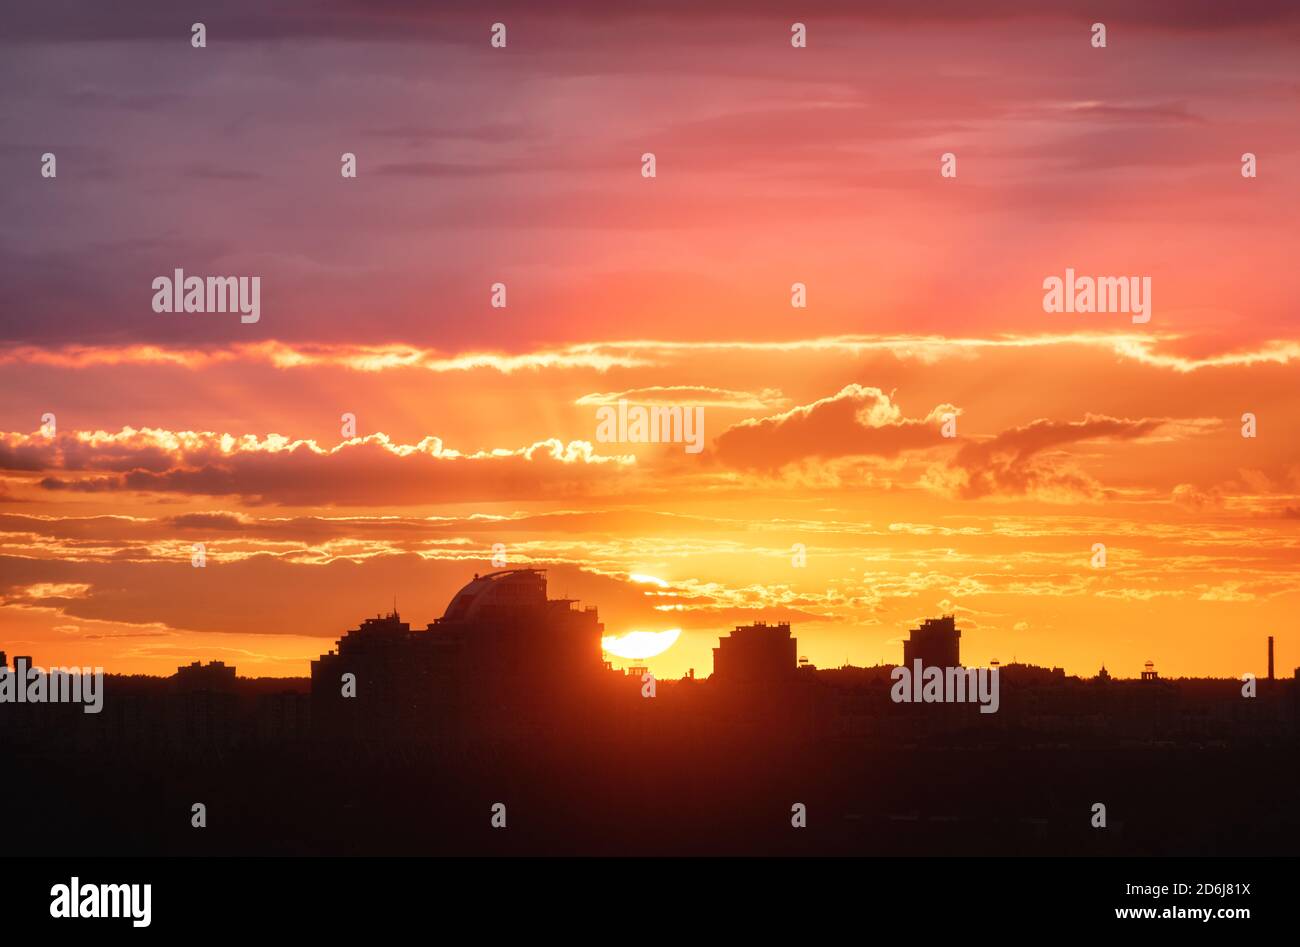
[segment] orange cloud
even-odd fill
[[[769,409],[789,402],[778,389],[765,389],[759,392],[731,390],[700,386],[677,385],[645,387],[610,393],[591,393],[578,398],[574,403],[581,405],[613,405],[622,400],[638,405],[657,406],[671,406],[675,405],[760,410]]]
[[[904,451],[931,448],[943,443],[938,427],[944,414],[959,412],[951,405],[938,405],[923,419],[906,418],[890,396],[876,388],[851,383],[832,396],[768,417],[743,421],[722,432],[715,441],[715,453],[723,463],[737,468],[771,470],[810,458],[830,458],[861,455],[892,456]]]
[[[1192,356],[1170,350],[1189,337],[1176,333],[1081,332],[1032,334],[1005,333],[987,337],[947,337],[939,335],[844,335],[765,341],[732,339],[690,341],[641,339],[588,342],[522,352],[465,351],[453,354],[410,344],[290,343],[277,340],[203,348],[171,348],[159,345],[44,346],[16,345],[0,348],[0,364],[39,365],[73,370],[99,367],[172,366],[195,371],[227,363],[262,364],[278,369],[335,368],[368,373],[407,369],[444,373],[490,370],[505,374],[548,369],[605,371],[662,365],[692,354],[746,352],[758,354],[822,353],[856,357],[876,351],[929,364],[947,359],[975,357],[983,351],[1075,347],[1111,352],[1125,360],[1182,373],[1217,368],[1300,362],[1300,340],[1274,338],[1249,347]]]
[[[109,473],[99,477],[47,477],[39,484],[47,490],[87,493],[141,491],[219,496],[238,495],[250,503],[349,505],[425,504],[450,500],[523,498],[617,492],[619,472],[635,467],[634,457],[599,455],[589,442],[546,440],[525,447],[464,454],[445,447],[439,438],[429,436],[415,444],[396,444],[382,433],[353,439],[326,450],[311,440],[292,440],[279,434],[257,436],[124,428],[118,432],[72,432],[50,437],[10,433],[0,436],[0,470]]]
[[[1103,490],[1093,478],[1058,458],[1043,456],[1047,451],[1087,441],[1110,440],[1132,440],[1149,435],[1170,423],[1170,419],[1146,419],[1134,420],[1088,415],[1083,420],[1066,422],[1044,419],[1002,432],[990,440],[965,444],[957,453],[948,470],[954,475],[948,484],[962,498],[976,498],[994,495],[1034,495],[1044,499],[1096,499]]]

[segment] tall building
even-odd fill
[[[416,725],[419,719],[427,716],[436,694],[432,691],[430,641],[422,647],[419,637],[394,609],[390,614],[366,619],[339,639],[336,648],[311,663],[311,714],[313,731],[332,737],[395,736]]]
[[[737,626],[729,636],[719,639],[719,646],[713,649],[714,661],[713,679],[723,682],[747,684],[780,682],[797,675],[797,639],[791,636],[789,622],[769,625],[762,621],[746,626]]]
[[[169,682],[173,697],[166,725],[172,745],[188,747],[201,752],[208,748],[233,746],[240,738],[239,707],[235,667],[214,660],[205,666],[196,661],[187,666],[180,666]]]
[[[188,665],[179,667],[172,680],[175,688],[180,691],[211,691],[215,692],[232,691],[236,688],[236,668],[214,660],[204,667],[199,660]]]
[[[548,599],[545,569],[509,569],[475,577],[455,594],[442,616],[422,630],[414,630],[395,612],[369,619],[337,641],[337,649],[312,662],[312,727],[320,735],[351,735],[366,739],[388,736],[434,735],[444,728],[463,732],[467,726],[504,726],[513,721],[535,721],[580,701],[607,674],[600,643],[604,631],[594,607],[577,608],[571,599]]]
[[[1300,744],[1300,666],[1294,669],[1292,689],[1293,711],[1293,737],[1296,743]]]
[[[1267,678],[1270,682],[1274,680],[1274,636],[1268,636],[1267,661]]]
[[[920,659],[923,667],[960,667],[960,642],[961,632],[955,627],[955,615],[946,615],[936,619],[925,619],[921,626],[910,631],[908,640],[904,642],[903,665],[912,668],[914,660]]]

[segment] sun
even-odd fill
[[[678,639],[681,633],[680,627],[659,632],[632,631],[621,635],[602,637],[603,650],[618,657],[626,659],[643,659],[658,656],[670,648]]]

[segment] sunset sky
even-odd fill
[[[926,617],[956,613],[966,663],[1019,661],[1134,677],[1148,659],[1166,676],[1263,673],[1266,635],[1276,635],[1279,673],[1300,665],[1300,331],[1296,225],[1300,185],[1300,5],[1074,2],[1028,17],[1017,3],[673,3],[519,2],[227,3],[8,4],[0,16],[0,646],[39,663],[165,674],[195,659],[228,661],[244,675],[299,675],[346,630],[393,605],[422,629],[503,543],[509,565],[549,568],[551,593],[598,606],[608,634],[682,628],[678,642],[649,665],[660,677],[710,673],[718,635],[751,620],[791,621],[802,654],[821,667],[899,661],[905,632]],[[151,282],[179,267],[188,275],[261,277],[261,317],[153,312]],[[597,442],[596,411],[616,402],[704,407],[705,447]],[[1153,315],[1045,313],[1043,281],[1070,268],[1082,275],[1151,277]],[[807,24],[808,48],[790,47],[792,22]],[[939,417],[957,413],[958,437],[941,437]],[[807,284],[807,309],[790,306],[793,282]],[[507,48],[488,45],[495,21],[507,24]],[[357,178],[340,177],[342,153],[357,155]],[[508,285],[507,308],[489,305],[494,282]],[[189,44],[194,21],[206,23],[207,48]],[[57,177],[41,177],[41,154],[57,155]],[[940,176],[941,154],[956,154],[957,177]],[[207,568],[191,567],[192,544],[206,544]],[[1089,42],[1096,21],[1107,24],[1107,48]],[[1106,544],[1107,566],[1091,568],[1093,543]],[[656,154],[657,177],[641,176],[644,152]],[[1257,155],[1258,177],[1242,177],[1245,152]],[[1257,416],[1258,437],[1241,436],[1245,412]],[[341,436],[343,413],[356,415],[357,437]]]

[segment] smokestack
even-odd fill
[[[1267,678],[1270,682],[1274,680],[1274,636],[1268,636],[1268,673]]]

